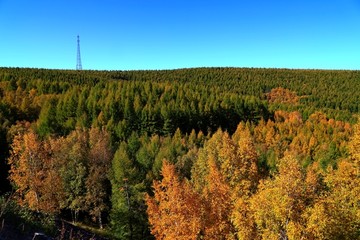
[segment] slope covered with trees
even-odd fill
[[[359,130],[352,125],[357,122],[358,104],[360,97],[360,71],[337,71],[269,69],[207,68],[154,71],[84,71],[0,68],[0,84],[1,194],[13,190],[13,200],[33,217],[46,216],[50,220],[55,216],[71,220],[92,223],[119,239],[219,239],[329,239],[333,236],[343,239],[359,238],[359,167],[357,159]]]

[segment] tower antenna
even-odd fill
[[[82,70],[81,56],[80,53],[80,39],[78,34],[77,36],[77,59],[76,70]]]

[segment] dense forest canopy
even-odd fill
[[[359,126],[355,125],[360,107],[360,71],[229,68],[203,68],[151,71],[87,71],[5,68],[0,68],[0,93],[1,195],[12,191],[14,200],[20,208],[29,210],[27,217],[39,214],[69,218],[74,221],[92,222],[106,229],[113,238],[124,239],[218,239],[329,239],[333,236],[343,239],[354,239],[360,236],[359,155]],[[15,206],[4,215],[22,212]]]

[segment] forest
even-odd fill
[[[120,71],[60,70],[15,68],[0,68],[0,221],[26,230],[39,228],[56,239],[63,239],[56,224],[61,218],[112,239],[360,239],[360,126],[358,115],[360,108],[360,71],[334,70],[302,70],[246,68],[200,68],[169,70]]]

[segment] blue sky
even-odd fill
[[[244,67],[334,69],[360,69],[360,0],[319,1],[315,0],[290,1],[242,0],[123,0],[0,0],[0,67],[23,67],[69,69],[74,69],[76,65],[76,36],[80,34],[82,63],[84,69],[113,70],[146,69],[167,69],[197,67]]]

